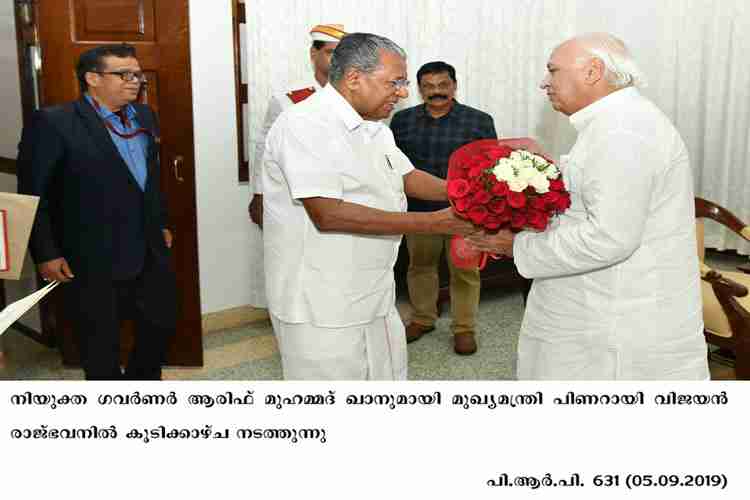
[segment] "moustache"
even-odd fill
[[[428,100],[443,99],[448,99],[448,96],[444,94],[434,94],[430,96],[429,95]]]

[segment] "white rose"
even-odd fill
[[[517,177],[507,181],[510,190],[516,192],[521,192],[525,190],[528,186],[528,182]]]
[[[532,178],[538,175],[540,173],[531,165],[524,165],[519,168],[518,172],[517,177],[525,181],[529,181]]]
[[[512,152],[509,157],[512,160],[521,160],[525,158],[521,152],[521,151],[516,150]]]
[[[533,161],[539,165],[547,165],[549,162],[544,158],[538,155],[533,155],[532,157]]]
[[[498,180],[505,181],[509,181],[515,178],[515,172],[513,167],[510,162],[504,162],[501,160],[493,169],[493,173]]]
[[[537,175],[531,178],[528,182],[538,193],[543,194],[549,191],[550,182],[544,174],[538,173]]]
[[[556,166],[551,164],[550,164],[543,172],[545,176],[549,179],[556,179],[558,178],[560,173]]]

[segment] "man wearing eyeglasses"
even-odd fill
[[[404,380],[407,376],[407,352],[403,325],[395,307],[393,268],[403,233],[464,234],[473,231],[473,225],[454,216],[451,209],[430,213],[406,213],[406,196],[447,201],[445,181],[414,168],[395,143],[389,128],[379,121],[389,117],[398,101],[409,95],[404,51],[392,41],[374,34],[356,33],[343,37],[333,54],[327,87],[281,114],[269,133],[263,162],[265,271],[270,315],[278,342],[285,379],[314,380]]]
[[[424,103],[398,112],[393,118],[391,126],[397,145],[409,158],[413,164],[438,177],[446,179],[449,157],[456,149],[475,140],[497,138],[494,122],[489,114],[457,102],[455,96],[457,86],[455,68],[442,60],[423,65],[416,74],[419,88]],[[438,271],[441,255],[445,247],[447,253],[450,235],[407,235],[407,244],[410,260],[407,278],[410,300],[414,310],[412,322],[406,329],[407,342],[415,341],[435,328],[439,282]],[[450,295],[453,320],[451,328],[454,336],[454,350],[457,354],[468,355],[476,352],[475,321],[480,295],[480,278],[478,270],[459,269],[453,266],[451,259],[447,259],[450,273]],[[448,202],[409,199],[409,210],[416,212],[430,211],[448,207]]]
[[[40,201],[30,240],[31,254],[44,281],[63,281],[66,310],[73,322],[86,380],[159,380],[168,338],[174,333],[176,314],[175,277],[168,260],[173,237],[168,227],[166,204],[160,189],[157,122],[154,112],[147,106],[136,102],[145,81],[133,46],[122,44],[96,47],[81,54],[76,70],[82,96],[79,100],[40,110],[22,133],[18,158],[19,193],[39,195]],[[120,365],[120,320],[135,319],[135,342],[123,374]]]

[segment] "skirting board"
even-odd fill
[[[202,325],[203,333],[206,334],[226,329],[245,326],[254,323],[269,320],[267,309],[256,308],[248,305],[206,314],[202,316]]]

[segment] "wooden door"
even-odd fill
[[[171,365],[202,366],[203,362],[198,266],[192,99],[188,15],[188,0],[37,0],[35,7],[42,61],[40,88],[41,106],[47,106],[76,99],[80,96],[74,68],[80,53],[95,46],[107,43],[126,42],[135,46],[138,60],[149,81],[141,98],[156,110],[160,119],[161,142],[161,187],[168,200],[171,227],[174,233],[173,262],[178,278],[178,316],[177,333],[168,352],[167,363]],[[63,359],[66,364],[77,364],[78,356],[70,324],[65,318],[58,298],[58,304],[43,322],[48,328],[54,328],[63,348]],[[123,357],[132,344],[132,327],[126,326],[123,332]]]

